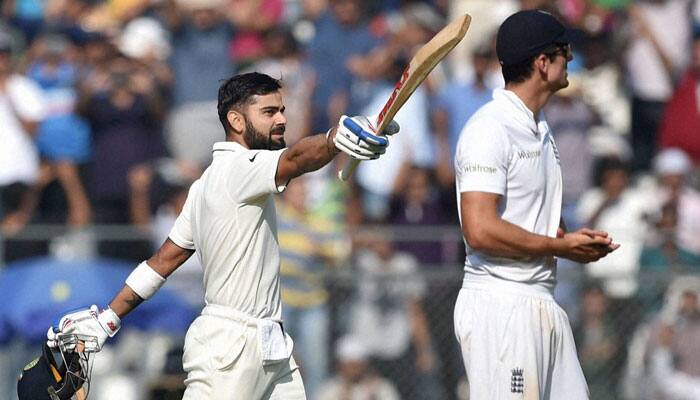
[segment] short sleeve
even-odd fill
[[[29,79],[21,76],[13,76],[8,85],[8,93],[12,99],[12,103],[16,111],[20,117],[26,120],[34,122],[38,122],[44,119],[45,115],[45,105],[43,101],[43,92],[39,86]]]
[[[190,250],[195,250],[191,219],[193,206],[191,206],[197,193],[199,185],[199,180],[192,184],[182,210],[176,220],[175,223],[168,236],[170,240],[174,242],[179,247]]]
[[[280,186],[276,185],[276,175],[279,162],[281,156],[286,149],[272,151],[266,150],[253,150],[246,152],[245,159],[239,159],[236,170],[230,173],[228,181],[228,190],[232,198],[245,202],[263,195],[274,194],[279,193],[285,190],[286,185]]]
[[[507,182],[507,174],[510,157],[510,143],[506,134],[499,125],[487,120],[483,120],[467,124],[461,134],[457,147],[455,162],[456,185],[459,193],[472,191],[485,192],[505,195]]]

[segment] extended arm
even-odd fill
[[[333,127],[328,134],[320,134],[304,138],[284,152],[280,158],[277,170],[276,181],[277,185],[284,185],[292,179],[305,173],[317,170],[330,162],[340,151],[335,146],[333,142],[337,129]]]
[[[516,258],[550,256],[556,256],[570,259],[580,262],[591,262],[601,258],[619,246],[612,244],[612,239],[607,237],[607,233],[588,230],[584,230],[565,234],[560,238],[554,238],[530,232],[501,218],[498,212],[498,206],[501,196],[493,193],[477,192],[463,192],[460,196],[463,234],[469,246],[475,250],[506,257]]]
[[[359,116],[353,117],[342,116],[337,127],[330,129],[325,135],[321,134],[302,139],[282,154],[279,161],[275,179],[277,185],[284,185],[292,179],[305,173],[317,170],[327,164],[341,151],[356,159],[365,160],[375,159],[385,152],[389,143],[387,139],[376,135],[368,117]],[[396,122],[392,121],[381,134],[390,135],[398,133],[399,127]]]
[[[120,328],[122,318],[157,291],[164,282],[166,278],[188,259],[194,251],[180,248],[168,238],[155,254],[145,262],[141,263],[127,278],[127,283],[111,302],[108,308],[101,310],[95,305],[88,308],[64,315],[56,326],[49,328],[47,335],[47,341],[50,347],[57,346],[60,335],[67,335],[71,334],[95,337],[95,342],[88,351],[100,351],[107,338],[115,335]]]
[[[160,276],[165,279],[186,261],[195,251],[181,248],[174,243],[170,239],[166,239],[156,253],[145,262]],[[144,300],[130,287],[126,284],[108,305],[121,319],[140,304]]]

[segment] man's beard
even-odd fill
[[[246,130],[244,134],[244,140],[250,149],[269,150],[278,150],[287,146],[283,138],[277,143],[272,141],[272,137],[271,136],[272,132],[279,131],[284,132],[285,128],[283,125],[272,129],[267,135],[263,134],[254,127],[247,117],[245,121]]]

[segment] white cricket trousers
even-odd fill
[[[494,278],[467,277],[458,295],[454,313],[455,332],[460,345],[469,384],[469,400],[589,400],[588,388],[578,358],[573,336],[567,316],[546,288],[498,280]]]
[[[256,319],[228,307],[207,305],[188,330],[185,340],[183,360],[183,368],[187,373],[185,394],[182,400],[305,400],[306,396],[298,366],[292,357],[283,361],[263,366]]]

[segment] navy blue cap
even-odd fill
[[[562,43],[570,43],[572,39],[572,31],[568,29],[550,13],[539,10],[525,10],[511,15],[502,23],[498,31],[496,43],[496,49],[499,62],[503,65],[513,65],[524,61],[539,54],[552,45]]]

